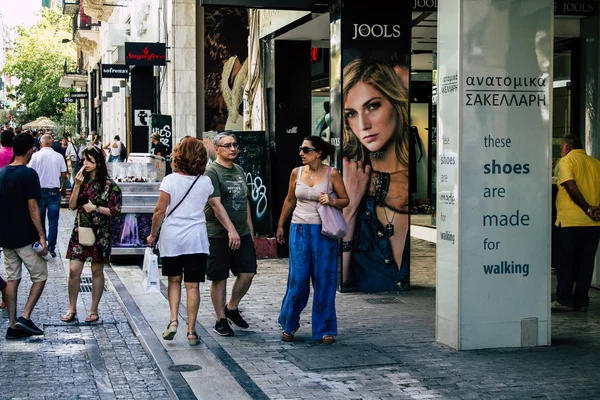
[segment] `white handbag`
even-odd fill
[[[88,247],[95,245],[96,238],[93,229],[90,227],[82,227],[80,221],[80,215],[78,215],[78,241],[81,246]]]

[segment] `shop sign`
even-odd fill
[[[102,78],[128,78],[130,71],[128,65],[116,64],[103,64],[101,70],[102,74]]]
[[[75,103],[75,99],[70,97],[64,97],[62,100],[63,103]]]
[[[72,99],[87,99],[89,95],[88,92],[71,92],[69,96]]]
[[[433,12],[437,12],[438,6],[438,0],[412,0],[413,4],[413,11]]]
[[[554,16],[592,16],[597,14],[597,6],[596,2],[588,1],[582,1],[556,0],[554,3]],[[413,6],[413,11],[430,12],[438,12],[438,0],[412,0]]]
[[[151,113],[151,110],[147,109],[141,109],[139,110],[134,110],[134,126],[148,126]]]
[[[167,155],[166,159],[167,165],[170,165],[170,156],[171,150],[173,146],[172,127],[172,115],[152,114],[151,119],[151,129],[152,133],[158,133],[160,142],[167,148]]]
[[[259,13],[260,18],[259,37],[262,38],[295,21],[311,13],[308,11],[296,11],[274,10],[260,10]]]
[[[132,42],[125,42],[125,57],[126,65],[153,66],[166,65],[166,47],[165,43],[154,43]]]
[[[554,15],[577,16],[591,16],[596,15],[597,11],[597,6],[595,2],[585,1],[569,1],[559,0],[554,2]]]

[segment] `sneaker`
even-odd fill
[[[50,254],[52,258],[56,258],[57,254],[55,250],[50,250],[49,253]]]
[[[249,327],[249,324],[244,320],[239,311],[240,310],[236,308],[235,310],[229,310],[226,305],[225,308],[225,312],[226,318],[237,326],[241,328],[245,329]]]
[[[572,308],[567,306],[563,305],[557,301],[553,301],[551,304],[551,309],[557,311],[572,311]]]
[[[221,336],[233,336],[234,334],[233,330],[231,328],[227,319],[223,318],[223,319],[218,320],[213,329],[213,331]]]
[[[6,339],[9,340],[14,340],[32,336],[32,335],[26,332],[12,328],[8,327],[6,334]]]
[[[24,318],[25,317],[19,317],[16,323],[16,329],[25,332],[29,333],[31,335],[42,335],[44,334],[42,330],[35,325],[29,318],[29,320]]]

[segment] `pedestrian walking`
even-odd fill
[[[166,146],[160,141],[160,135],[157,133],[152,133],[150,137],[151,141],[151,150],[152,154],[166,158],[168,150]]]
[[[77,172],[81,169],[82,165],[82,153],[85,147],[81,145],[77,145],[74,140],[68,144],[65,154],[70,159],[71,163],[71,176],[72,184],[74,183]]]
[[[11,163],[13,158],[13,153],[12,142],[15,135],[12,131],[5,130],[1,133],[0,142],[1,146],[0,151],[0,168],[1,168]]]
[[[110,151],[109,158],[109,162],[120,162],[121,160],[121,144],[120,137],[119,135],[115,135],[113,142],[108,144],[103,147],[105,149],[109,149]]]
[[[14,339],[34,335],[43,335],[43,331],[31,321],[31,315],[43,291],[48,276],[47,263],[33,248],[34,242],[39,242],[41,246],[41,255],[46,255],[48,251],[45,231],[42,224],[38,204],[42,196],[39,178],[35,170],[26,167],[30,160],[34,146],[34,138],[28,135],[18,135],[13,140],[14,161],[9,165],[0,169],[0,218],[2,225],[0,232],[0,245],[3,249],[4,257],[4,265],[7,278],[5,293],[5,301],[8,309],[9,325],[6,335],[6,339]],[[19,318],[16,317],[18,288],[21,281],[23,263],[29,273],[32,284],[27,301]]]
[[[5,280],[0,277],[0,288],[1,298],[0,305],[0,309],[4,309],[6,308],[5,291],[7,284]]]
[[[337,170],[324,164],[322,160],[335,153],[335,148],[318,136],[308,136],[302,143],[299,152],[303,165],[294,169],[291,174],[288,191],[279,220],[276,236],[279,243],[285,244],[284,225],[293,211],[289,237],[289,270],[287,286],[278,321],[282,328],[282,341],[293,342],[295,332],[300,328],[300,314],[307,305],[310,292],[310,281],[312,280],[314,291],[312,311],[312,336],[314,340],[320,340],[327,345],[333,343],[337,334],[337,322],[335,306],[336,285],[339,245],[338,240],[326,237],[321,233],[322,223],[316,204],[329,205],[339,209],[346,207],[349,201],[342,178]],[[337,198],[334,198],[329,190],[330,183]]]
[[[596,253],[600,237],[600,168],[600,161],[586,154],[578,137],[572,134],[568,134],[562,139],[560,148],[562,157],[558,166],[558,192],[556,200],[557,219],[555,224],[557,228],[559,261],[556,266],[557,287],[556,292],[556,299],[552,304],[552,308],[556,310],[575,310],[587,312],[589,305],[589,298],[588,293],[592,280]]]
[[[77,211],[73,229],[66,254],[66,258],[70,259],[70,265],[68,283],[69,305],[68,312],[60,317],[63,322],[73,322],[76,318],[76,307],[82,270],[85,262],[91,258],[92,282],[92,300],[88,314],[85,319],[86,324],[99,321],[98,307],[104,287],[104,279],[103,268],[109,261],[111,249],[111,217],[118,215],[121,211],[122,201],[122,195],[121,190],[115,182],[109,178],[105,159],[101,149],[91,145],[83,151],[83,168],[77,173],[72,193],[69,202],[69,208]],[[92,227],[95,233],[95,243],[90,246],[84,246],[79,243],[79,227]]]
[[[67,169],[64,157],[59,153],[52,149],[53,140],[51,135],[46,134],[41,137],[40,141],[41,149],[32,156],[29,166],[35,170],[39,176],[42,194],[39,206],[42,223],[45,227],[46,216],[48,219],[48,241],[49,251],[52,257],[56,257],[56,245],[58,233],[58,225],[60,210],[60,198],[66,196],[67,176]]]
[[[239,152],[236,136],[227,132],[217,134],[213,142],[217,156],[216,161],[207,167],[206,174],[211,179],[214,189],[206,208],[207,228],[210,245],[210,254],[208,258],[207,277],[211,282],[211,299],[218,319],[213,330],[221,336],[233,336],[234,333],[229,324],[229,320],[242,329],[249,328],[248,324],[241,315],[238,306],[250,287],[257,270],[256,254],[254,247],[254,234],[248,197],[248,190],[243,169],[234,162]],[[229,302],[226,302],[227,281],[230,271],[236,276]]]
[[[187,324],[187,338],[190,345],[197,345],[199,341],[195,326],[200,303],[199,283],[205,281],[207,258],[209,248],[204,207],[213,188],[210,178],[204,175],[207,162],[207,153],[201,140],[191,137],[185,137],[173,150],[171,161],[174,173],[166,176],[161,182],[159,198],[153,215],[151,233],[147,239],[148,245],[155,245],[160,227],[160,238],[158,245],[162,262],[162,275],[168,277],[168,295],[170,311],[170,320],[162,336],[164,340],[172,340],[177,332],[179,307],[181,298],[181,283],[183,279],[186,292]]]

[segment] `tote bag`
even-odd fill
[[[317,210],[320,216],[322,223],[322,228],[321,233],[328,238],[337,239],[343,238],[347,234],[348,228],[347,222],[343,216],[342,211],[339,209],[329,205],[325,205],[318,203],[317,206]],[[332,167],[329,167],[327,186],[327,191],[331,198],[337,198],[331,186],[330,181],[332,171]]]

